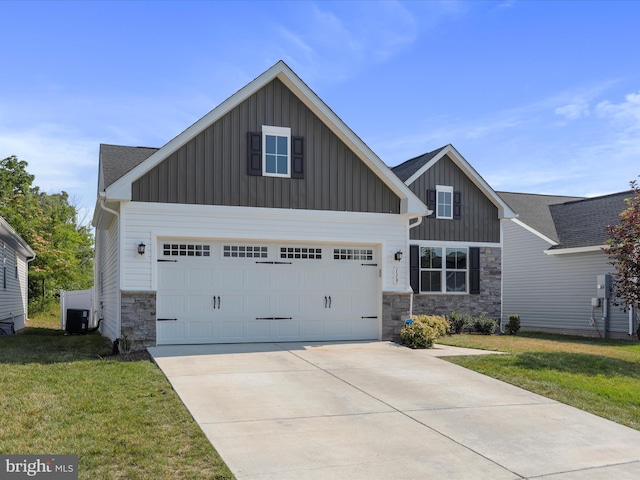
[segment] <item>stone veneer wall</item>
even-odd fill
[[[481,284],[480,295],[447,295],[417,294],[413,295],[413,315],[447,315],[455,310],[475,316],[485,314],[500,321],[501,315],[501,248],[491,247],[482,247],[480,251],[480,268]],[[400,342],[399,334],[405,320],[410,317],[411,293],[383,293],[382,340]]]
[[[156,294],[153,292],[121,292],[121,336],[126,335],[132,342],[131,351],[142,350],[149,346],[156,346]]]
[[[382,340],[389,341],[400,342],[400,330],[404,325],[405,320],[409,318],[410,312],[411,293],[393,293],[383,292],[382,331]]]

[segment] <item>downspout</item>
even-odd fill
[[[409,315],[410,319],[413,315],[413,305],[414,295],[413,288],[411,288],[410,298]],[[422,216],[418,217],[417,221],[413,224],[409,223],[409,230],[410,230],[418,226],[422,223],[424,217]],[[409,261],[411,261],[410,258],[410,251],[409,254]],[[431,213],[427,214],[430,215]]]
[[[112,214],[119,220],[119,212],[109,208],[105,205],[106,195],[104,192],[99,192],[99,205],[101,209]],[[118,241],[118,263],[120,259],[120,244]],[[120,308],[120,301],[119,299],[120,295],[118,295],[118,303],[116,313]],[[101,307],[102,309],[101,314],[103,317],[103,310],[104,308],[101,300]],[[100,322],[104,318],[98,320],[98,326],[99,328]],[[114,352],[116,347],[114,341]],[[95,304],[95,294],[94,296],[94,306]],[[120,269],[120,265],[118,265],[118,270]]]

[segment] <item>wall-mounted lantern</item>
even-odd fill
[[[401,261],[403,257],[403,252],[400,250],[394,254],[394,259],[397,261]]]
[[[145,250],[146,246],[143,242],[139,242],[141,243],[137,246],[137,251],[140,256],[141,254],[141,256],[145,254]]]

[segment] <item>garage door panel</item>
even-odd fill
[[[188,339],[193,340],[204,339],[211,340],[214,338],[213,329],[213,322],[189,322],[189,330]]]
[[[172,313],[181,313],[185,311],[185,295],[162,295],[158,300],[158,309],[163,312]]]
[[[189,312],[194,313],[208,313],[212,311],[213,307],[213,300],[212,296],[207,294],[208,295],[191,295],[189,298]]]
[[[211,245],[211,256],[183,257],[158,262],[158,317],[177,321],[158,322],[158,343],[223,343],[269,341],[336,340],[378,339],[380,327],[377,316],[380,306],[379,268],[375,266],[362,266],[364,261],[349,259],[335,259],[330,247],[314,246],[315,251],[307,256],[280,258],[281,250],[274,244],[269,244],[269,257],[231,257],[222,255],[222,245],[204,241]],[[377,317],[370,319],[362,319],[367,316]]]

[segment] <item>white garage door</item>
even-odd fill
[[[316,340],[361,340],[378,338],[380,327],[379,311],[381,307],[377,250],[372,247],[273,244],[226,242],[189,242],[161,241],[159,245],[157,315],[157,344],[223,343]]]

